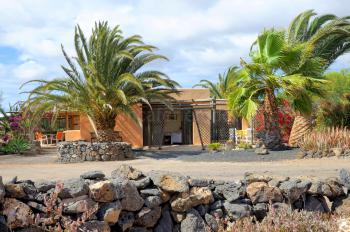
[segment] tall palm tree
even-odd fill
[[[214,83],[208,80],[201,80],[199,84],[194,85],[193,87],[199,87],[208,88],[210,91],[210,96],[219,99],[227,99],[228,95],[231,91],[230,86],[232,80],[238,76],[240,72],[239,67],[235,66],[231,66],[227,71],[222,74],[218,74],[218,82]]]
[[[320,94],[319,87],[323,82],[323,80],[295,72],[307,61],[309,66],[313,66],[313,70],[318,70],[322,59],[310,57],[305,49],[305,45],[289,47],[284,38],[285,32],[284,31],[266,30],[259,35],[256,41],[253,45],[250,55],[252,62],[248,63],[241,59],[241,64],[245,73],[241,78],[236,79],[233,83],[233,89],[229,97],[229,107],[234,114],[250,119],[255,115],[259,106],[263,105],[265,133],[263,139],[266,146],[271,149],[278,149],[283,148],[280,129],[278,123],[278,117],[277,94],[282,92],[292,100],[296,109],[303,112],[310,112],[312,104],[311,93]]]
[[[331,14],[327,14],[318,16],[313,10],[308,10],[300,14],[291,22],[287,31],[285,39],[289,46],[299,46],[299,44],[303,43],[311,53],[312,57],[319,57],[323,59],[322,65],[321,69],[324,71],[340,56],[350,51],[350,24],[349,17],[344,17],[340,18]],[[299,115],[294,122],[290,137],[289,144],[293,146],[297,145],[300,139],[311,130],[311,120],[305,115]],[[311,70],[306,62],[304,66],[300,66],[299,70],[295,71],[309,75]]]
[[[133,119],[138,120],[133,110],[134,105],[142,102],[149,105],[149,100],[154,98],[165,103],[170,100],[169,93],[176,92],[177,83],[171,80],[162,72],[151,70],[145,70],[144,66],[157,59],[167,60],[164,56],[154,54],[155,47],[143,43],[140,36],[136,35],[124,38],[118,26],[110,28],[106,22],[96,23],[88,42],[80,28],[76,25],[74,40],[76,55],[75,59],[70,58],[62,47],[63,54],[69,66],[61,66],[67,76],[61,78],[57,78],[49,81],[45,80],[35,80],[31,81],[40,85],[31,91],[25,104],[27,109],[34,109],[41,112],[48,111],[76,111],[86,113],[97,135],[99,141],[113,141],[117,139],[114,129],[116,123],[115,119],[118,114],[123,113],[130,115]]]
[[[298,15],[290,24],[286,34],[286,41],[290,46],[299,44],[300,43],[306,43],[309,50],[310,49],[314,57],[319,57],[325,60],[323,68],[326,69],[340,56],[350,51],[350,16],[344,17],[340,17],[330,14],[321,15],[316,17],[312,17],[318,15],[312,10],[308,10]]]

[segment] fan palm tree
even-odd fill
[[[124,38],[118,26],[110,28],[106,22],[96,23],[88,42],[80,28],[76,25],[74,40],[76,55],[75,59],[70,58],[62,47],[63,54],[68,65],[61,67],[67,76],[50,80],[34,80],[29,82],[40,84],[29,93],[28,99],[25,103],[26,109],[34,109],[38,112],[53,111],[78,111],[87,115],[97,135],[98,141],[115,141],[117,137],[114,131],[116,116],[121,113],[129,115],[134,119],[138,120],[133,110],[134,105],[142,102],[149,105],[149,100],[154,98],[167,104],[171,98],[168,93],[176,92],[177,83],[171,80],[162,72],[151,70],[145,70],[144,66],[155,60],[167,60],[164,56],[154,54],[155,47],[143,43],[140,36],[136,35]]]
[[[222,74],[218,74],[218,82],[214,83],[208,80],[201,80],[199,84],[194,85],[193,87],[199,87],[208,88],[210,91],[210,96],[219,99],[227,99],[228,95],[230,92],[230,85],[233,79],[239,76],[240,71],[238,66],[231,66],[227,71]]]
[[[282,142],[280,129],[278,123],[278,115],[277,94],[283,93],[293,100],[293,107],[302,112],[309,113],[312,109],[312,104],[311,93],[316,94],[321,94],[319,87],[323,82],[323,80],[296,72],[305,62],[315,70],[319,70],[323,61],[319,58],[310,57],[302,43],[293,47],[289,47],[285,40],[285,32],[273,30],[266,30],[260,34],[252,47],[250,55],[252,62],[248,63],[241,59],[241,64],[243,68],[244,76],[233,81],[233,89],[229,96],[229,107],[234,114],[242,116],[250,120],[255,114],[259,106],[263,105],[265,134],[263,140],[267,148],[274,149],[278,149],[282,148]]]
[[[324,71],[340,56],[350,51],[350,24],[349,17],[344,17],[340,18],[331,14],[327,14],[318,16],[313,10],[308,10],[300,14],[291,22],[287,31],[285,39],[289,46],[297,46],[303,42],[313,57],[319,57],[323,59],[322,71]],[[307,133],[311,130],[311,120],[305,115],[299,115],[294,122],[290,137],[289,144],[293,146],[297,145],[299,140]],[[311,69],[306,62],[304,65],[300,66],[299,70],[295,70],[295,72],[304,73],[302,74],[310,75]]]

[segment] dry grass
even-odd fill
[[[270,211],[264,219],[260,222],[255,222],[250,218],[244,218],[228,226],[227,230],[222,230],[223,226],[221,224],[221,231],[232,232],[298,232],[334,232],[339,231],[339,223],[337,215],[328,214],[324,214],[316,212],[299,211],[294,211],[287,209],[282,209],[276,210],[270,209]]]

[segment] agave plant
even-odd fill
[[[349,129],[345,128],[340,128],[333,127],[320,130],[315,130],[311,132],[308,136],[303,137],[299,144],[300,148],[306,151],[328,152],[335,148],[340,148],[344,151],[350,149],[350,133]]]
[[[88,41],[80,28],[76,25],[74,40],[76,55],[73,59],[69,57],[62,46],[62,51],[68,66],[61,66],[67,76],[61,78],[57,78],[49,81],[45,80],[37,80],[29,81],[40,85],[31,91],[24,106],[31,111],[43,112],[48,111],[77,111],[87,115],[100,141],[114,141],[118,138],[114,131],[116,115],[123,113],[128,115],[137,121],[138,119],[133,110],[134,104],[143,103],[150,105],[149,100],[156,99],[168,105],[171,98],[168,94],[176,92],[177,83],[169,79],[164,73],[154,70],[146,70],[144,66],[155,60],[166,60],[166,57],[154,53],[156,47],[142,43],[141,36],[135,35],[125,38],[118,26],[110,28],[106,22],[96,23]]]

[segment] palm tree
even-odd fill
[[[228,95],[231,91],[230,86],[232,80],[238,76],[240,72],[239,67],[235,66],[231,66],[227,71],[222,74],[218,74],[218,82],[214,83],[208,80],[201,80],[199,84],[194,85],[193,87],[199,87],[208,88],[210,91],[210,96],[219,99],[227,99]]]
[[[312,57],[319,57],[323,59],[322,66],[322,70],[324,71],[340,56],[350,51],[350,26],[349,17],[344,17],[340,18],[331,14],[327,14],[318,16],[312,9],[299,14],[290,24],[285,39],[289,46],[298,46],[303,42],[312,55]],[[304,115],[299,115],[294,122],[290,137],[289,144],[293,146],[297,145],[299,140],[310,131],[312,127],[310,119]],[[300,67],[296,72],[302,73],[310,76],[311,69],[306,62],[305,65]]]
[[[310,49],[314,57],[320,57],[326,61],[323,67],[325,71],[337,58],[345,53],[350,51],[350,16],[340,18],[331,14],[322,15],[312,18],[312,17],[318,15],[312,10],[308,10],[298,15],[290,24],[286,36],[287,43],[291,46],[301,43],[306,43],[309,50]]]
[[[233,81],[233,89],[229,97],[229,107],[233,114],[242,116],[250,120],[256,113],[259,106],[262,105],[264,114],[264,122],[265,132],[263,140],[267,148],[272,149],[278,149],[282,148],[281,132],[278,123],[278,115],[277,94],[282,93],[292,99],[294,108],[302,112],[309,113],[312,109],[312,104],[311,93],[320,94],[319,85],[323,84],[323,80],[296,72],[307,61],[316,73],[323,59],[311,57],[305,48],[305,45],[301,44],[299,46],[289,47],[285,40],[285,32],[273,30],[266,30],[260,34],[252,47],[250,55],[252,62],[248,63],[241,59],[241,64],[245,75]]]
[[[27,109],[34,109],[38,112],[53,111],[78,111],[87,115],[97,135],[99,141],[113,141],[117,139],[114,129],[116,123],[115,119],[118,114],[123,113],[130,115],[133,119],[138,120],[133,110],[134,104],[145,103],[149,105],[149,101],[154,98],[167,104],[171,98],[168,93],[176,92],[177,83],[171,80],[162,72],[151,70],[145,70],[144,66],[157,59],[167,60],[164,56],[154,54],[155,47],[143,43],[140,36],[136,35],[124,38],[118,26],[110,28],[106,22],[95,23],[91,37],[87,41],[80,27],[76,25],[74,40],[76,55],[75,59],[70,58],[62,47],[63,54],[69,66],[61,66],[67,76],[61,78],[57,78],[49,81],[45,80],[34,80],[29,82],[39,83],[39,86],[30,91],[25,105]]]

